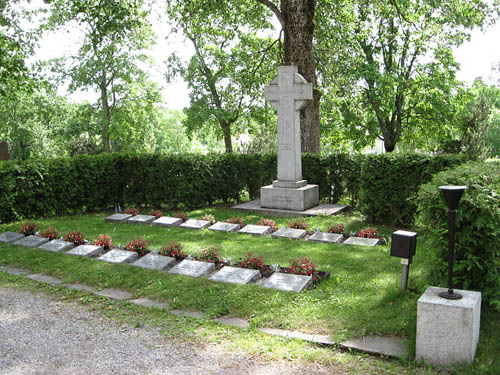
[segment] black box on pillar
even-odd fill
[[[416,251],[416,247],[417,233],[408,231],[398,230],[392,234],[391,250],[390,255],[393,256],[412,260],[410,259],[415,255]]]

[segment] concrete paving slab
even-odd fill
[[[108,288],[109,289],[104,289],[100,291],[96,292],[96,294],[102,296],[117,300],[124,300],[128,299],[132,297],[132,294],[126,291],[116,289]]]
[[[62,283],[62,280],[61,280],[57,278],[41,274],[33,274],[31,275],[27,275],[26,277],[32,280],[42,283],[44,283],[52,285],[58,285]]]
[[[73,289],[81,291],[85,291],[89,292],[94,293],[96,292],[95,288],[92,287],[88,285],[84,284],[74,283],[76,284],[63,284],[62,286],[69,289]]]
[[[232,207],[232,209],[239,210],[254,212],[264,215],[283,217],[294,217],[315,216],[322,215],[329,216],[338,214],[348,209],[349,206],[337,204],[321,204],[317,206],[304,211],[298,211],[277,209],[265,208],[260,207],[260,200],[254,200],[254,201],[243,203]]]
[[[393,357],[398,358],[407,355],[407,350],[403,339],[396,337],[368,336],[363,338],[347,340],[339,344],[341,348],[352,349],[363,352],[382,355],[389,357]]]
[[[172,310],[171,313],[175,315],[189,317],[199,318],[203,318],[204,316],[204,314],[202,312],[198,311],[180,310]]]
[[[156,307],[156,308],[164,310],[168,309],[168,304],[166,303],[160,302],[145,298],[141,298],[137,299],[133,299],[128,301],[134,304],[145,307],[150,308]]]
[[[335,342],[327,335],[315,335],[307,334],[296,331],[285,330],[281,329],[265,328],[259,328],[259,332],[260,331],[267,334],[289,338],[298,339],[311,342],[318,344],[325,345],[335,345]]]
[[[29,274],[30,272],[29,270],[11,267],[2,267],[1,266],[0,271],[6,272],[12,275],[16,275],[16,276]]]
[[[245,320],[240,318],[232,317],[223,317],[225,316],[215,319],[215,320],[222,324],[227,325],[228,325],[240,328],[245,329],[249,327],[249,323]]]

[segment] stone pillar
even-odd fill
[[[0,141],[0,160],[9,160],[9,158],[8,143],[4,141]]]
[[[451,300],[440,297],[439,293],[448,290],[444,288],[439,288],[430,286],[418,301],[417,320],[416,353],[416,360],[423,360],[427,363],[443,366],[465,363],[471,364],[474,359],[479,337],[481,301],[481,292],[454,290],[463,296],[460,300]]]
[[[278,117],[278,164],[277,168],[278,178],[270,185],[261,188],[261,207],[303,211],[319,204],[319,185],[309,185],[302,177],[300,126],[300,109],[304,106],[306,101],[313,99],[312,86],[299,74],[297,66],[279,66],[278,75],[265,90],[265,97],[277,111]]]

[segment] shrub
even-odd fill
[[[123,212],[126,214],[130,214],[129,215],[135,216],[139,215],[139,210],[135,208],[130,208],[132,209],[127,209]]]
[[[19,232],[20,233],[25,235],[26,236],[33,235],[37,232],[39,231],[39,225],[33,222],[27,222],[23,224]]]
[[[270,226],[274,232],[276,229],[276,225],[274,221],[269,219],[263,218],[261,218],[257,223],[257,225],[266,226]]]
[[[313,276],[313,280],[316,281],[317,279],[317,272],[315,264],[307,257],[302,258],[295,258],[290,260],[289,270],[288,268],[287,272],[289,273],[303,275]]]
[[[373,228],[364,228],[358,232],[357,236],[362,238],[366,238],[379,239],[380,237],[378,233],[377,229]]]
[[[165,256],[172,257],[179,261],[186,258],[186,256],[183,252],[183,246],[180,244],[176,242],[169,242],[165,247],[160,250],[159,254]]]
[[[40,232],[40,236],[46,238],[50,240],[52,240],[60,238],[60,232],[55,229],[56,228],[50,227],[44,231]]]
[[[241,217],[234,217],[229,219],[228,218],[227,223],[236,224],[238,224],[240,227],[241,228],[245,227],[245,223],[243,221]]]
[[[480,162],[468,163],[457,168],[439,173],[431,181],[420,188],[417,223],[429,233],[426,237],[430,239],[430,248],[436,249],[434,253],[425,256],[437,258],[432,262],[431,283],[446,285],[448,250],[448,211],[447,206],[438,188],[443,185],[463,185],[468,186],[459,204],[456,223],[455,248],[454,287],[461,289],[481,291],[483,301],[500,310],[500,224],[500,161],[493,162]]]
[[[333,225],[329,227],[328,232],[331,233],[340,234],[344,234],[344,231],[345,229],[343,224],[333,224]]]
[[[76,246],[77,246],[81,245],[85,243],[84,236],[81,232],[77,231],[71,231],[66,235],[64,236],[64,240],[72,243]]]
[[[211,214],[208,214],[201,217],[201,220],[209,221],[212,225],[216,222],[215,216]]]
[[[162,212],[158,210],[151,210],[149,213],[150,216],[155,216],[156,219],[158,219],[163,216]]]
[[[308,224],[304,221],[306,220],[294,220],[296,221],[290,222],[288,223],[288,227],[291,228],[298,229],[302,229],[306,230],[308,228]]]
[[[112,248],[113,242],[110,236],[106,235],[99,235],[93,242],[94,245],[98,246],[102,246],[104,250],[109,250]]]
[[[263,257],[254,255],[252,252],[248,252],[246,256],[243,260],[239,262],[238,266],[242,268],[246,268],[259,270],[263,268],[264,264]]]
[[[138,238],[131,241],[126,245],[125,250],[135,252],[139,254],[139,256],[142,256],[147,254],[150,252],[147,248],[147,243],[144,239],[140,238]]]
[[[181,211],[174,213],[173,216],[175,218],[179,218],[184,222],[188,220],[187,214],[185,212]]]
[[[203,261],[218,264],[222,262],[222,260],[219,254],[219,249],[216,245],[212,245],[202,250],[201,255],[197,258],[201,261]]]

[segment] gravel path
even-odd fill
[[[139,328],[120,325],[114,321],[100,316],[97,312],[90,312],[74,303],[62,303],[43,294],[37,294],[6,288],[0,288],[0,374],[4,375],[45,374],[49,375],[138,374],[142,375],[225,374],[241,374],[256,375],[279,374],[307,375],[318,374],[342,374],[340,370],[313,365],[306,367],[299,364],[287,362],[268,361],[239,352],[228,352],[216,345],[197,345],[190,343],[170,342],[162,336],[157,328],[146,326]]]

